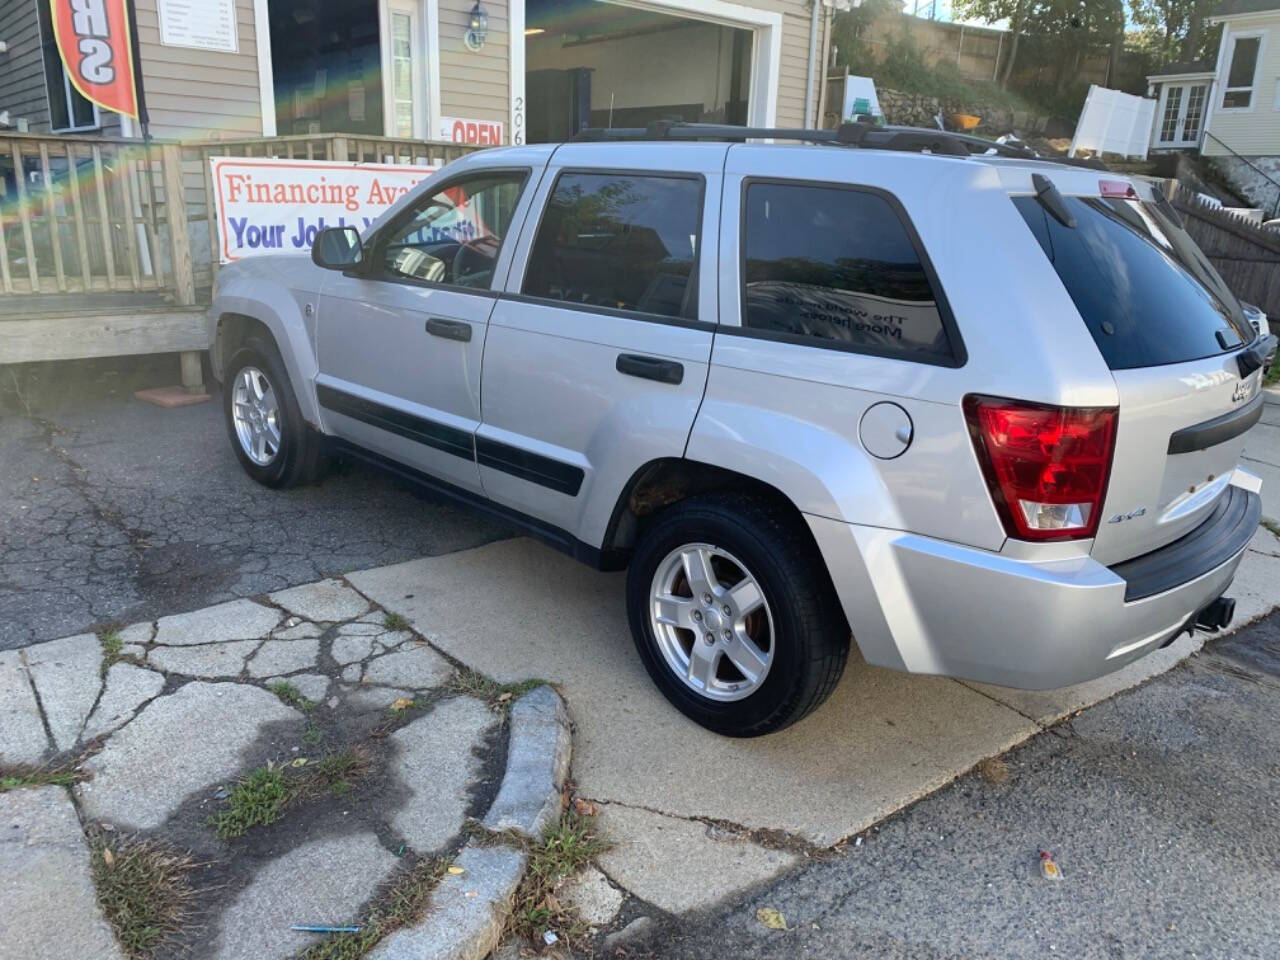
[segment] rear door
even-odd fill
[[[1237,357],[1256,336],[1231,292],[1181,225],[1176,213],[1145,186],[1098,179],[1097,174],[1055,173],[1051,177],[1063,195],[1058,212],[1032,195],[1012,198],[1053,265],[1112,372],[1119,392],[1119,416],[1115,454],[1103,515],[1093,546],[1093,557],[1107,564],[1147,553],[1180,537],[1205,519],[1225,489],[1242,452],[1245,431],[1261,416],[1260,369],[1243,375]]]
[[[716,313],[715,262],[724,145],[569,145],[558,148],[545,174],[518,247],[508,283],[491,317],[483,364],[483,422],[477,434],[477,455],[485,494],[597,546],[619,495],[637,468],[656,458],[682,456],[705,386]]]

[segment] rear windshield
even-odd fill
[[[1063,196],[1066,207],[1076,221],[1076,227],[1063,226],[1033,195],[1012,198],[1057,272],[1111,370],[1179,363],[1224,353],[1253,340],[1253,332],[1230,291],[1189,235],[1154,204],[1135,200]]]

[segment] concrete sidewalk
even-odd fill
[[[453,880],[431,894],[419,936],[481,954],[494,946],[527,854],[497,841],[472,851],[463,828],[469,819],[493,818],[494,828],[532,837],[559,819],[561,790],[568,763],[569,731],[558,696],[548,686],[510,692],[453,664],[404,624],[340,581],[330,580],[146,622],[100,636],[87,633],[0,654],[0,910],[7,919],[0,960],[118,959],[123,956],[107,923],[137,922],[103,914],[96,901],[90,863],[107,866],[141,840],[193,855],[190,883],[198,892],[198,910],[174,934],[173,950],[212,960],[287,960],[320,941],[315,934],[290,930],[295,923],[365,924],[381,930],[376,907],[439,874]],[[395,960],[414,955],[395,945],[416,934],[405,928],[379,947],[377,957]],[[435,865],[457,859],[456,876]]]

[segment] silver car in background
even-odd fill
[[[364,232],[325,230],[309,258],[259,257],[222,269],[211,314],[231,445],[249,475],[272,487],[310,481],[331,450],[372,461],[429,488],[517,522],[540,538],[602,569],[627,569],[627,605],[634,642],[651,677],[676,708],[724,735],[753,736],[783,728],[817,707],[837,684],[853,639],[870,665],[1027,688],[1060,687],[1113,671],[1196,627],[1222,627],[1233,612],[1226,592],[1260,516],[1259,480],[1238,466],[1246,432],[1262,415],[1261,369],[1276,340],[1257,333],[1167,203],[1148,185],[1088,168],[1045,162],[1012,147],[973,157],[963,136],[888,128],[804,132],[675,126],[592,141],[486,150],[460,159],[428,179]],[[824,143],[745,142],[767,136]]]

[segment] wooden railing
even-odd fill
[[[329,134],[231,140],[141,142],[137,140],[86,136],[0,133],[0,295],[82,294],[111,291],[144,293],[177,305],[193,305],[210,285],[218,266],[218,242],[209,157],[230,155],[325,160],[442,165],[476,148],[455,144]]]

